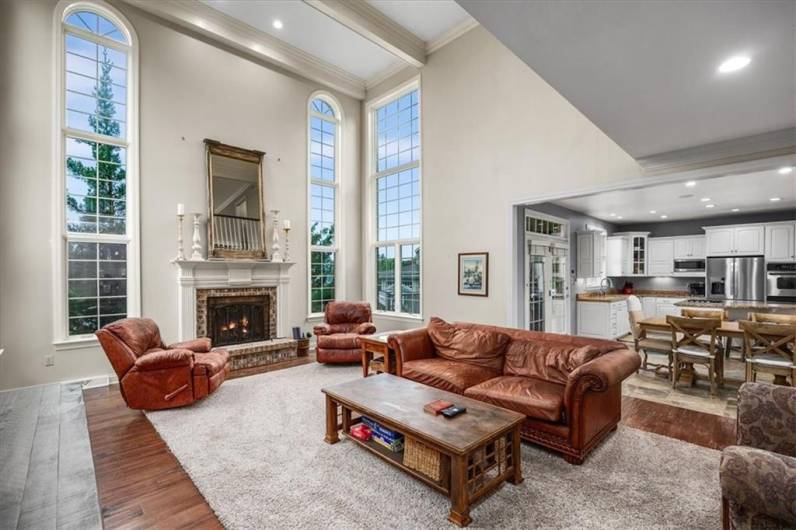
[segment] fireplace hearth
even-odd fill
[[[207,299],[207,329],[208,335],[215,346],[226,346],[267,340],[272,338],[269,333],[270,297],[266,296],[214,296]]]

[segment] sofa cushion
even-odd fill
[[[499,371],[472,364],[435,357],[427,359],[420,359],[402,363],[402,376],[415,381],[444,390],[462,394],[468,387],[473,386],[500,375]]]
[[[228,360],[228,355],[227,350],[219,349],[204,353],[194,353],[194,374],[206,374],[210,376],[214,375],[224,370]]]
[[[544,341],[528,341],[515,339],[506,347],[505,362],[503,371],[505,375],[530,377],[562,384],[566,384],[569,374],[580,366],[600,355],[600,349],[592,345],[577,345],[560,342]]]
[[[352,333],[338,333],[330,335],[321,335],[317,337],[318,347],[328,349],[337,349],[342,350],[359,349],[358,334]]]
[[[564,385],[527,377],[513,376],[503,376],[489,380],[465,390],[465,396],[522,413],[530,417],[556,422],[561,420],[564,401]]]
[[[432,317],[427,329],[430,337],[440,357],[450,360],[458,361],[498,371],[502,370],[504,352],[510,339],[506,334],[488,329],[478,328],[470,324],[451,324],[437,317]]]

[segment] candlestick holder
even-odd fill
[[[272,242],[271,249],[272,247],[271,260],[273,262],[282,262],[282,258],[280,253],[279,236],[279,219],[278,221],[279,210],[272,210]]]
[[[183,224],[184,214],[177,214],[177,255],[174,261],[183,261],[185,260],[183,240]]]
[[[289,240],[288,235],[289,237],[289,232],[291,229],[287,227],[286,226],[283,230],[285,235],[284,242],[284,259],[285,261],[289,261]]]
[[[202,260],[201,247],[200,224],[200,220],[201,214],[197,213],[193,213],[193,226],[192,251],[191,260]]]

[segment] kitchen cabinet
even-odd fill
[[[606,233],[598,231],[577,232],[577,278],[599,278],[605,276],[605,255]]]
[[[668,238],[648,238],[648,248],[649,252],[648,259],[648,274],[652,276],[658,276],[671,275],[674,271],[674,261],[675,251],[674,253],[675,240]]]
[[[642,306],[642,310],[645,317],[652,317],[656,315],[656,311],[657,297],[642,297],[641,300]]]
[[[705,236],[699,235],[693,236],[674,237],[674,259],[687,259],[704,258],[706,257],[705,248]]]
[[[655,303],[655,311],[654,315],[657,317],[664,317],[668,315],[678,316],[681,315],[681,308],[674,304],[685,300],[681,298],[675,298],[657,297]]]
[[[791,261],[796,260],[796,223],[779,223],[765,226],[765,256],[767,261]]]
[[[630,332],[626,300],[612,302],[577,301],[577,332],[579,336],[613,339],[620,337]]]
[[[606,239],[606,275],[612,277],[621,276],[625,274],[624,264],[627,251],[628,240],[620,236],[616,237],[612,236]]]
[[[741,225],[726,227],[705,227],[706,234],[707,256],[713,256],[761,255],[764,253],[765,233],[763,225]]]
[[[648,238],[649,232],[624,232],[613,234],[610,239],[611,243],[606,254],[606,262],[611,264],[609,276],[646,276],[648,264]]]

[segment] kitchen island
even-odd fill
[[[786,314],[796,314],[796,303],[792,303],[775,301],[770,302],[764,301],[722,300],[709,300],[705,298],[691,298],[673,303],[678,307],[690,307],[710,309],[724,309],[728,314],[729,320],[743,320],[748,318],[748,313],[752,312]]]

